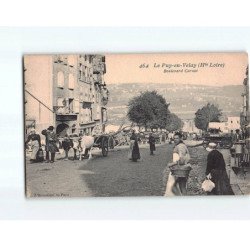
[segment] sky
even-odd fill
[[[170,83],[183,84],[206,85],[241,85],[245,77],[246,68],[248,64],[248,54],[244,52],[229,53],[174,53],[168,54],[164,53],[160,54],[105,54],[107,71],[104,77],[107,84],[124,83]]]

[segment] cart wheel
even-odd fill
[[[108,139],[104,137],[103,136],[102,142],[102,146],[101,144],[102,148],[102,154],[105,158],[108,154]]]
[[[110,149],[114,149],[114,140],[112,136],[111,135],[108,139],[108,146]]]

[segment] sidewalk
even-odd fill
[[[244,174],[240,174],[236,175],[232,168],[230,164],[230,155],[229,150],[222,149],[221,152],[223,154],[226,164],[226,168],[230,182],[232,188],[235,195],[249,195],[250,193],[250,172],[247,172],[245,176],[242,175]]]
[[[232,188],[236,196],[237,195],[250,195],[250,172],[247,172],[245,176],[239,175],[241,174],[236,175],[232,169],[231,166],[227,166],[229,174],[230,182]]]
[[[220,149],[219,151],[222,153],[226,164],[226,169],[230,182],[231,187],[235,195],[250,195],[250,172],[247,172],[245,176],[241,175],[240,174],[236,175],[232,168],[230,164],[230,157],[231,159],[230,151],[227,149]]]

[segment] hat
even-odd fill
[[[209,152],[213,150],[217,147],[217,144],[213,142],[209,143],[207,148],[205,149]]]
[[[53,126],[49,126],[48,129],[48,130],[52,130],[51,131],[55,128]]]

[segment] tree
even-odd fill
[[[142,126],[146,128],[145,129],[149,128],[153,129],[154,128],[165,128],[165,127],[167,123],[167,118],[170,112],[169,112],[168,108],[169,104],[167,104],[165,99],[155,91],[148,91],[141,93],[139,96],[135,97],[129,101],[128,107],[128,111],[127,115],[130,121],[135,122],[138,126]]]
[[[167,122],[166,129],[171,132],[178,130],[180,130],[183,126],[184,123],[183,122],[178,116],[173,113],[170,113],[168,117]]]
[[[209,122],[219,122],[222,114],[222,112],[216,105],[208,103],[208,104],[200,109],[199,108],[195,114],[195,126],[199,129],[206,131],[208,127]]]

